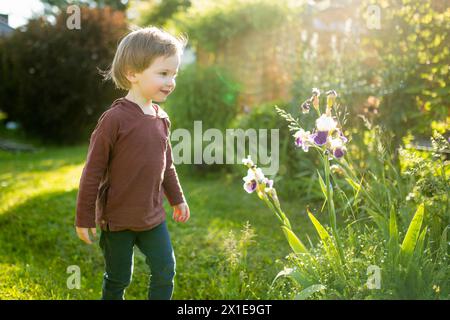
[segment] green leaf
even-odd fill
[[[326,186],[323,179],[320,174],[318,170],[317,169],[318,178],[319,176],[319,181],[325,200],[327,200],[327,195]]]
[[[285,277],[289,278],[301,286],[308,286],[312,283],[310,279],[308,278],[306,274],[301,273],[296,267],[292,268],[288,268],[286,266],[283,270],[278,273],[274,279],[271,284],[272,288],[274,284],[276,280],[277,280],[281,277]]]
[[[423,253],[424,240],[426,235],[427,229],[428,228],[424,228],[420,234],[420,236],[419,236],[415,250],[415,251],[416,256],[419,260],[422,255]]]
[[[332,262],[337,256],[337,251],[331,238],[329,234],[326,230],[314,216],[309,210],[307,207],[307,209],[308,215],[320,237],[324,245],[325,250]]]
[[[327,202],[327,199],[325,199],[321,208],[320,212],[323,212],[323,210]]]
[[[353,180],[349,178],[345,178],[345,179],[354,190],[356,191],[360,188],[359,187]]]
[[[366,208],[367,211],[369,215],[373,220],[381,231],[383,232],[383,237],[384,235],[385,239],[388,237],[389,233],[389,228],[387,219],[384,215],[379,213],[375,211],[370,208]]]
[[[390,238],[394,240],[397,244],[398,242],[398,229],[396,219],[395,211],[394,206],[391,207],[390,216],[390,225],[389,229],[390,233]]]
[[[399,236],[396,218],[396,214],[394,206],[391,206],[390,214],[389,229],[388,253],[388,255],[390,261],[392,269],[393,268],[398,265],[398,258],[400,249],[399,240]]]
[[[289,244],[294,252],[297,253],[309,253],[309,252],[302,242],[298,238],[292,230],[285,226],[281,226],[282,229],[285,234]]]
[[[321,284],[316,284],[308,287],[303,290],[298,294],[296,296],[294,299],[297,300],[305,300],[311,296],[313,294],[317,292],[322,291],[326,289],[326,286],[325,286]]]
[[[295,279],[294,273],[298,272],[293,268],[289,268],[285,267],[282,271],[279,272],[273,280],[271,285],[272,287],[276,280],[277,280],[281,277],[293,277],[294,281]]]
[[[345,179],[356,192],[359,193],[360,187],[361,189],[361,184],[360,184],[349,178],[345,178]]]
[[[439,253],[442,257],[446,256],[447,252],[448,243],[447,240],[448,226],[446,226],[443,231],[443,232],[441,236],[440,242]]]
[[[419,237],[422,224],[424,216],[424,205],[423,203],[419,205],[409,226],[401,247],[401,251],[406,263],[410,259],[413,253],[417,243]]]

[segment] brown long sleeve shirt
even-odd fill
[[[163,207],[164,193],[172,207],[185,201],[172,158],[172,151],[169,138],[170,132],[170,121],[168,115],[160,109],[156,116],[145,114],[137,104],[125,98],[120,98],[113,102],[112,106],[100,116],[96,127],[91,135],[87,156],[87,160],[81,176],[77,200],[75,225],[79,227],[92,228],[98,224],[104,231],[108,225],[111,231],[127,230],[142,231],[151,229],[164,221],[167,215]]]

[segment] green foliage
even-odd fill
[[[167,106],[174,129],[184,129],[190,132],[192,140],[194,139],[194,122],[199,120],[202,132],[211,129],[220,130],[225,138],[225,129],[230,128],[231,121],[236,117],[238,111],[237,100],[237,86],[229,86],[230,83],[235,83],[229,74],[222,69],[217,67],[201,67],[195,64],[191,64],[181,71],[177,79],[177,88],[167,102]],[[222,164],[195,164],[192,168],[199,169],[201,173],[224,169]],[[208,144],[213,144],[218,147],[213,150],[223,154],[223,160],[226,156],[225,139],[223,139],[223,144],[216,144],[218,141],[202,141],[202,151]],[[191,158],[193,159],[195,150],[193,142],[191,145]]]
[[[381,66],[373,71],[381,81],[376,90],[385,96],[380,107],[381,115],[380,120],[391,130],[396,133],[395,139],[399,142],[406,129],[413,130],[415,135],[420,135],[432,136],[429,124],[433,120],[444,121],[447,116],[450,98],[450,90],[448,84],[448,62],[450,58],[449,40],[450,12],[444,8],[439,8],[431,2],[403,0],[399,1],[387,1],[383,3],[381,9],[383,13],[381,29],[370,31],[364,41],[374,46]]]
[[[240,232],[240,237],[236,238],[234,232],[230,231],[223,243],[222,259],[217,271],[217,275],[216,279],[221,279],[221,282],[217,284],[220,295],[224,299],[239,299],[244,296],[253,296],[255,298],[252,288],[254,285],[254,274],[248,270],[248,249],[257,242],[252,239],[256,236],[248,220]]]
[[[203,130],[210,128],[216,128],[222,130],[229,127],[230,123],[236,116],[238,111],[236,102],[237,96],[237,88],[227,85],[235,82],[226,71],[216,67],[202,67],[195,64],[191,64],[181,71],[177,79],[177,88],[167,102],[168,108],[171,112],[171,120],[175,128],[184,128],[192,131],[194,125],[194,121],[202,121]]]
[[[405,147],[400,150],[400,155],[402,162],[402,173],[411,180],[412,188],[405,199],[413,204],[426,203],[428,214],[426,218],[426,224],[430,226],[430,241],[435,252],[438,248],[442,234],[450,223],[449,190],[449,178],[450,170],[449,161],[445,159],[445,152],[450,152],[450,144],[443,136],[436,132],[431,139],[431,148],[430,152],[423,152],[410,147]]]
[[[328,155],[323,160],[325,171],[325,182],[319,173],[318,181],[330,213],[329,218],[331,232],[307,209],[310,218],[318,234],[320,241],[318,246],[309,250],[295,250],[291,257],[291,264],[277,275],[274,281],[283,276],[292,279],[297,290],[304,293],[307,298],[319,293],[327,298],[382,298],[419,299],[448,298],[450,294],[450,287],[447,279],[449,274],[447,232],[449,225],[444,223],[444,229],[440,237],[439,248],[436,255],[430,242],[424,202],[418,205],[413,216],[410,204],[405,199],[406,191],[411,189],[413,185],[412,180],[402,176],[394,165],[394,157],[385,146],[382,131],[379,126],[369,127],[372,139],[367,140],[369,149],[373,149],[362,173],[352,164],[351,154],[345,159],[340,159],[335,165],[339,170],[330,171]],[[344,206],[352,208],[353,217],[347,217],[345,229],[337,228],[333,200],[334,191],[330,187],[330,173],[336,186],[345,181],[353,190],[354,194],[353,198],[346,196],[346,191],[341,190],[347,202]],[[438,135],[433,138],[434,157],[441,159],[441,152],[448,150],[448,142]],[[379,271],[376,276],[384,279],[381,287],[373,288],[369,283],[369,278],[364,286],[363,278],[370,273],[374,266]],[[298,123],[289,113],[278,111],[294,131]],[[440,215],[447,216],[447,198],[440,198]],[[442,164],[438,162],[429,165],[442,174],[445,182],[446,170],[439,168]],[[397,212],[401,213],[402,223],[397,224]],[[400,246],[399,239],[404,233],[403,241]],[[369,246],[369,251],[359,249]]]
[[[88,246],[78,239],[74,229],[75,200],[79,181],[88,145],[76,147],[43,148],[36,153],[0,153],[0,299],[44,299],[100,299],[102,276],[104,270],[103,259],[97,238],[93,246]],[[270,288],[271,282],[279,267],[275,260],[282,258],[289,253],[289,248],[282,233],[272,227],[277,219],[269,216],[260,203],[243,204],[247,196],[241,192],[241,183],[223,174],[201,179],[178,167],[178,172],[191,209],[194,214],[187,224],[177,224],[171,218],[169,203],[164,203],[177,261],[177,275],[175,279],[174,299],[222,299],[229,298],[252,299],[286,299],[290,293],[287,287],[280,284]],[[126,299],[146,299],[149,273],[144,256],[136,249],[133,280],[125,295]],[[67,266],[78,265],[81,271],[81,290],[69,290],[66,285],[68,276]],[[292,217],[291,222],[299,228],[307,221],[301,217]],[[291,211],[295,204],[287,201],[284,206]],[[252,225],[242,224],[242,219],[251,221]],[[214,197],[204,196],[213,193]]]
[[[191,0],[166,0],[164,1],[156,2],[150,5],[150,8],[141,11],[139,21],[139,25],[143,25],[145,26],[149,25],[158,26],[164,26],[167,22],[171,23],[173,16],[180,12],[187,10],[191,5]]]
[[[337,248],[337,244],[335,245],[334,241],[331,236],[318,220],[314,216],[308,209],[308,215],[316,230],[322,243],[324,249],[329,260],[329,262],[336,274],[342,277],[342,281],[345,281],[345,274],[343,273],[342,266],[343,261],[342,261],[339,253],[339,249]]]
[[[381,30],[366,28],[368,18],[364,14],[373,1],[368,0],[360,3],[358,8],[363,14],[351,17],[354,22],[354,31],[336,34],[336,42],[326,41],[329,35],[319,32],[320,44],[314,43],[311,32],[314,15],[302,14],[304,29],[308,31],[301,48],[298,70],[294,75],[293,94],[296,100],[307,95],[310,87],[333,88],[342,93],[341,100],[350,113],[349,124],[355,131],[365,130],[361,125],[358,116],[363,116],[372,120],[375,125],[383,126],[391,136],[391,143],[385,146],[393,153],[401,144],[402,139],[410,130],[416,136],[430,137],[432,133],[431,122],[441,124],[443,132],[448,129],[448,113],[450,97],[448,82],[450,51],[448,46],[450,25],[449,12],[446,8],[430,2],[403,0],[388,0],[379,4],[381,12]],[[361,149],[364,144],[361,137],[355,136],[354,143]],[[362,160],[367,155],[361,155]]]
[[[408,264],[415,250],[418,241],[421,232],[420,231],[424,217],[424,205],[420,204],[409,226],[404,239],[401,245],[400,249],[400,253],[405,264]]]
[[[212,2],[206,5],[192,6],[185,14],[177,16],[177,21],[189,35],[193,43],[210,52],[214,52],[220,49],[225,42],[233,37],[240,36],[252,31],[269,30],[280,24],[292,13],[284,1],[279,2],[275,2],[267,0],[253,0],[244,2],[236,0],[222,0]]]
[[[321,286],[319,290],[305,297],[319,299],[450,299],[448,255],[443,254],[434,259],[424,240],[426,233],[426,227],[420,234],[415,243],[414,253],[408,262],[399,259],[400,247],[398,240],[398,233],[393,229],[391,242],[386,242],[383,235],[378,228],[359,222],[355,222],[344,229],[340,232],[345,256],[345,264],[337,270],[335,265],[339,260],[337,256],[330,256],[330,247],[323,241],[309,250],[309,254],[292,254],[287,257],[287,264],[284,270],[279,273],[272,284],[280,281],[282,277],[290,278],[292,292],[309,292],[311,286]],[[374,266],[380,270],[380,288],[372,288],[368,286],[371,275],[369,269]],[[322,234],[329,234],[326,230],[320,228]],[[415,228],[413,222],[409,228]]]
[[[289,244],[294,252],[297,253],[307,253],[308,251],[304,244],[302,243],[291,229],[285,226],[282,226],[283,233],[284,232]]]
[[[40,137],[44,142],[71,143],[85,139],[92,130],[99,116],[119,94],[110,83],[103,83],[97,68],[106,69],[111,63],[118,40],[127,29],[123,13],[111,11],[110,9],[95,9],[81,8],[81,31],[68,29],[66,25],[66,13],[57,16],[56,23],[52,24],[41,18],[31,20],[24,31],[17,30],[13,35],[0,43],[0,76],[2,84],[0,91],[0,108],[7,113],[9,119],[18,121],[29,136]]]
[[[60,12],[60,10],[69,6],[70,5],[87,6],[99,8],[103,8],[108,6],[115,10],[125,11],[128,7],[129,1],[115,0],[41,0],[45,7],[45,12],[52,15],[56,11]]]

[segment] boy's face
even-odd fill
[[[130,82],[137,88],[145,98],[160,102],[164,102],[169,94],[175,89],[176,84],[175,79],[177,75],[180,62],[180,58],[178,54],[168,57],[161,56],[155,59],[153,63],[146,69],[140,73],[136,73],[129,78]]]

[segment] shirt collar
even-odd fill
[[[142,115],[147,116],[154,117],[156,116],[148,115],[144,114],[144,113],[139,105],[129,100],[124,97],[121,98],[117,99],[116,99],[113,104],[120,103],[124,105],[132,107],[133,109]],[[158,112],[156,117],[159,118],[169,118],[168,114],[158,105],[156,104],[158,107]]]

